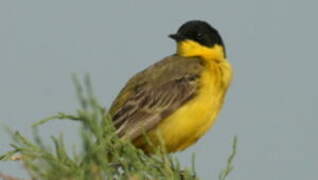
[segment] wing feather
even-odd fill
[[[149,67],[143,71],[135,75],[126,85],[115,100],[110,110],[118,135],[123,138],[128,138],[132,140],[153,128],[163,119],[172,114],[177,109],[195,96],[200,84],[198,81],[203,64],[199,58],[187,58],[176,56],[170,56],[155,64]]]

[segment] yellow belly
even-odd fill
[[[162,120],[158,126],[147,133],[147,135],[151,141],[155,146],[159,144],[158,137],[162,140],[163,145],[164,145],[167,152],[174,152],[182,150],[194,143],[202,136],[206,133],[206,132],[214,123],[223,103],[224,96],[227,86],[223,88],[221,81],[223,81],[222,74],[225,74],[218,71],[210,71],[215,68],[208,69],[201,74],[200,83],[200,88],[199,92],[195,98],[184,105],[171,115],[166,118],[167,119]],[[146,152],[152,151],[148,145],[143,140],[139,138],[133,143],[138,147],[142,148]]]

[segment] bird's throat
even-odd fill
[[[184,41],[178,42],[177,47],[177,54],[184,57],[199,57],[205,60],[210,60],[221,61],[225,59],[224,56],[224,49],[223,47],[219,45],[215,45],[211,47],[207,47],[200,44],[194,41],[190,40],[186,40]]]

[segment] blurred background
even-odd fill
[[[58,112],[72,112],[78,107],[75,93],[71,78],[73,72],[83,75],[88,72],[91,76],[97,96],[102,104],[108,107],[128,78],[137,72],[175,51],[175,43],[167,38],[168,34],[176,32],[177,28],[186,21],[196,19],[206,20],[219,30],[225,42],[229,59],[233,65],[235,72],[234,81],[227,96],[226,103],[213,129],[195,145],[183,152],[176,154],[184,167],[190,166],[192,153],[196,153],[196,165],[199,176],[203,179],[216,179],[219,172],[226,164],[226,160],[231,151],[232,139],[236,134],[239,138],[237,155],[234,162],[235,168],[229,179],[288,180],[311,179],[317,178],[318,159],[317,128],[318,85],[317,80],[317,39],[318,25],[315,19],[318,15],[316,1],[277,0],[257,1],[250,0],[232,1],[214,1],[210,0],[192,1],[149,1],[145,0],[135,1],[106,1],[58,0],[52,1],[30,0],[1,0],[0,5],[0,123],[31,137],[31,123]],[[50,142],[49,137],[62,132],[70,147],[79,142],[76,123],[65,121],[54,121],[43,126],[40,134]],[[26,178],[27,174],[17,162],[0,162],[0,172]],[[10,139],[3,127],[0,131],[0,154],[10,150]]]

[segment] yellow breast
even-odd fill
[[[218,114],[223,104],[225,90],[221,84],[222,78],[220,73],[215,71],[207,70],[201,74],[201,89],[196,98],[190,101],[179,109],[174,113],[163,121],[155,130],[162,137],[168,152],[173,152],[182,150],[189,146],[198,140],[201,136],[205,134],[208,129],[213,125]]]
[[[232,77],[232,70],[230,65],[224,57],[217,53],[221,53],[220,49],[217,49],[218,52],[208,52],[209,49],[199,49],[195,47],[195,51],[190,52],[188,45],[193,47],[193,43],[190,42],[180,49],[188,48],[185,52],[192,56],[196,53],[203,56],[201,58],[206,61],[205,70],[201,73],[200,80],[200,87],[196,97],[185,104],[165,119],[162,120],[157,127],[148,132],[147,135],[154,145],[159,144],[158,136],[162,141],[167,152],[173,152],[182,150],[189,146],[195,142],[206,133],[209,128],[213,125],[218,114],[223,104],[224,97]],[[143,143],[142,148],[147,152],[151,151],[148,146]],[[136,142],[134,143],[138,144],[140,143]]]

